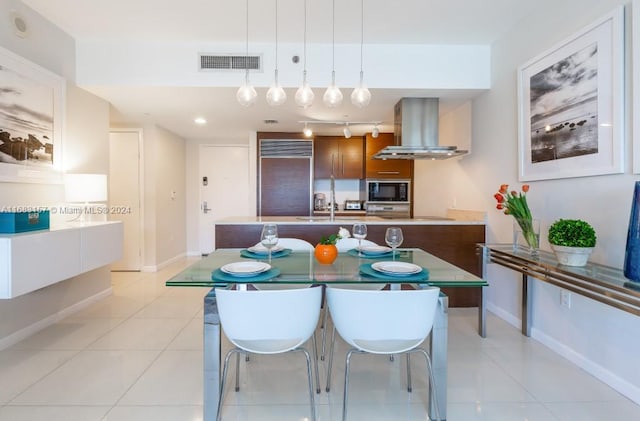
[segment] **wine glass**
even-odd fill
[[[276,224],[265,224],[262,229],[261,236],[261,243],[268,251],[268,260],[271,264],[271,249],[277,245],[278,241],[278,232]]]
[[[359,251],[359,256],[362,256],[362,240],[366,238],[367,234],[367,228],[366,224],[362,223],[355,223],[352,230],[352,234],[354,238],[358,239],[359,243],[358,249]]]
[[[403,240],[403,234],[401,228],[397,227],[391,227],[387,229],[385,235],[385,241],[388,246],[392,248],[392,257],[395,261],[395,249],[402,244]]]

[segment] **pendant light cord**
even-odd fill
[[[335,0],[333,0],[332,3],[332,71],[335,71]]]
[[[245,60],[246,80],[248,85],[249,71],[249,65],[248,60],[249,52],[248,54],[249,46],[249,0],[246,0],[246,51]]]
[[[304,57],[303,62],[305,78],[306,80],[306,60],[307,56],[306,51],[307,28],[307,0],[305,0],[304,3],[304,44],[303,49]]]
[[[276,74],[277,76],[278,64],[278,0],[275,0],[275,66]]]
[[[361,56],[361,68],[360,70],[362,75],[363,67],[363,44],[364,32],[363,28],[364,26],[363,13],[363,8],[364,0],[361,0],[361,52],[360,50]]]

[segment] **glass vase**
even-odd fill
[[[520,247],[525,249],[529,253],[531,257],[537,258],[539,249],[540,225],[540,221],[536,219],[514,218],[513,227],[513,246],[515,251]]]
[[[631,207],[631,211],[627,235],[624,269],[624,276],[634,282],[640,282],[640,182],[636,182],[635,185]]]

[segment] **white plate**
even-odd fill
[[[260,243],[257,244],[246,249],[249,251],[256,254],[262,254],[267,255],[269,250]],[[284,249],[282,246],[277,245],[271,249],[271,252],[274,253],[281,251]]]
[[[236,262],[227,264],[221,267],[220,269],[222,272],[236,276],[253,276],[266,271],[270,269],[272,265],[262,262],[246,261],[248,262]]]
[[[411,263],[403,262],[383,261],[385,262],[377,262],[372,264],[371,266],[374,270],[385,273],[390,274],[403,275],[407,275],[419,273],[423,269],[419,266]]]
[[[372,245],[370,246],[363,246],[360,250],[361,252],[365,254],[372,255],[384,254],[389,252],[393,250],[389,247],[377,245]]]

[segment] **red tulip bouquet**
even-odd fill
[[[503,211],[505,215],[512,215],[515,219],[522,230],[523,235],[527,243],[532,250],[537,250],[539,246],[539,234],[534,228],[533,219],[527,203],[526,194],[529,190],[529,184],[524,184],[521,189],[521,192],[514,191],[508,192],[508,184],[502,184],[498,192],[494,194],[497,204],[496,208]]]

